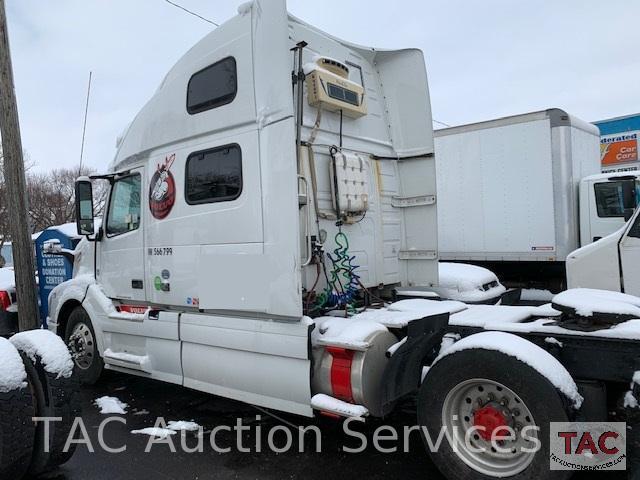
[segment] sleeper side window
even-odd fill
[[[114,236],[129,232],[138,229],[140,225],[141,203],[141,175],[135,174],[116,180],[113,185],[109,205],[106,230],[107,236]]]
[[[239,145],[233,144],[191,154],[187,159],[186,164],[185,199],[189,205],[229,201],[239,198],[242,190],[242,155]]]
[[[233,57],[228,57],[194,74],[189,81],[187,89],[187,110],[189,114],[195,114],[218,107],[232,102],[237,94],[237,75],[236,62]]]

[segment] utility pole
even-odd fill
[[[14,267],[19,313],[19,331],[38,329],[40,324],[35,281],[34,253],[29,228],[25,174],[18,115],[15,94],[6,18],[5,0],[0,0],[0,129],[4,159],[4,176],[6,185],[8,209],[11,213],[10,226],[13,247]]]

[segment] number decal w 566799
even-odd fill
[[[152,256],[170,256],[173,254],[172,247],[156,247],[152,248],[148,248],[148,254]]]

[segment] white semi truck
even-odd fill
[[[77,180],[76,193],[78,231],[85,236],[73,253],[74,277],[50,293],[48,327],[66,340],[72,352],[77,374],[84,383],[96,382],[104,368],[168,382],[273,409],[310,417],[319,412],[340,417],[384,417],[404,398],[417,395],[417,421],[425,438],[447,438],[431,457],[448,478],[567,478],[567,472],[549,470],[549,421],[606,419],[607,401],[628,391],[640,354],[640,331],[630,318],[640,318],[640,298],[578,289],[544,307],[468,306],[461,302],[419,299],[438,282],[438,270],[435,171],[428,86],[422,53],[417,50],[382,50],[348,44],[287,14],[284,0],[255,1],[241,6],[238,15],[209,34],[181,58],[123,136],[108,174]],[[104,223],[95,235],[91,189],[95,181],[111,182]],[[587,319],[579,306],[602,296],[616,299]],[[607,360],[587,365],[579,360],[584,349]],[[494,439],[505,429],[513,430],[513,438]]]
[[[558,109],[549,110],[438,130],[435,134],[439,215],[439,253],[442,261],[458,261],[476,264],[493,270],[503,282],[513,286],[530,286],[548,288],[556,291],[565,287],[565,263],[568,255],[581,246],[589,244],[621,228],[633,212],[640,197],[640,174],[600,174],[600,137],[598,128]]]

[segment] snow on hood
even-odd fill
[[[432,289],[444,298],[472,303],[477,302],[483,302],[499,298],[502,294],[506,292],[506,288],[500,284],[495,274],[489,270],[481,267],[467,264],[441,262],[439,265],[439,286]],[[484,290],[484,286],[493,282],[497,283],[494,287]]]
[[[13,268],[9,267],[0,268],[0,290],[5,291],[15,288],[15,281],[14,272]]]
[[[574,309],[579,316],[589,317],[599,313],[604,313],[622,315],[629,315],[634,317],[640,319],[640,298],[633,296],[617,292],[599,290],[593,289],[580,288],[568,290],[557,295],[553,299],[554,304]]]
[[[485,284],[498,280],[494,273],[487,269],[473,265],[456,263],[441,262],[439,265],[439,281],[441,287],[450,288],[464,287],[466,289],[472,289],[481,287]]]

